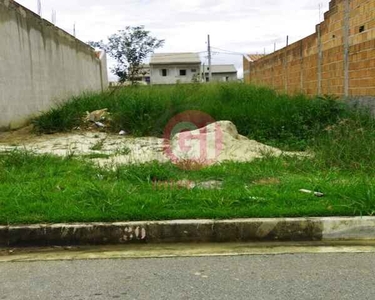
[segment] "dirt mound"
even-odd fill
[[[209,125],[203,128],[192,131],[184,132],[177,134],[172,140],[172,151],[177,160],[182,159],[202,161],[212,162],[235,161],[250,161],[256,158],[260,158],[267,154],[278,156],[284,153],[279,149],[268,146],[253,140],[251,140],[239,134],[235,125],[229,121],[221,121]]]

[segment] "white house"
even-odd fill
[[[194,78],[199,78],[201,70],[201,61],[199,55],[195,53],[156,53],[152,55],[150,62],[150,70],[151,84],[166,84],[187,83],[191,83]]]
[[[215,82],[224,82],[237,81],[238,77],[237,76],[237,71],[236,67],[232,64],[228,65],[212,65],[211,67],[212,77],[212,81]],[[208,66],[204,66],[204,72],[202,72],[203,77],[207,83],[209,80],[209,68]]]

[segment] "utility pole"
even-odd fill
[[[208,36],[208,56],[209,72],[209,82],[211,82],[212,78],[212,73],[211,62],[212,56],[211,51],[210,36],[209,34]]]
[[[73,28],[73,36],[76,37],[76,23],[74,23]]]
[[[206,74],[205,69],[205,63],[203,63],[203,69],[201,73],[201,82],[206,82],[206,75],[205,72]]]
[[[56,25],[56,11],[54,10],[52,10],[51,22],[55,25]]]
[[[321,3],[319,3],[318,8],[319,6],[318,10],[319,8],[319,23],[321,23],[321,21],[322,17],[321,19],[322,13],[321,15],[323,4]]]

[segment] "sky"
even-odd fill
[[[278,50],[285,46],[287,34],[291,43],[315,32],[315,27],[323,17],[323,13],[328,10],[329,0],[179,0],[46,0],[42,0],[42,17],[50,21],[52,17],[52,10],[56,11],[56,25],[70,33],[73,33],[74,23],[76,28],[76,37],[85,42],[104,40],[110,35],[128,26],[144,25],[155,37],[166,40],[163,48],[157,50],[157,52],[202,52],[207,50],[207,35],[210,34],[213,51],[213,64],[235,64],[239,72],[239,78],[243,75],[241,53],[273,53],[275,43]],[[37,13],[37,0],[15,0],[19,3]],[[207,53],[201,53],[202,62],[206,61]],[[225,54],[223,50],[232,51]],[[111,75],[112,81],[115,76]]]

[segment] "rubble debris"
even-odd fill
[[[298,191],[301,191],[299,192],[310,194],[314,194],[314,196],[319,197],[324,197],[324,193],[311,191],[311,190],[302,189]]]
[[[95,122],[95,125],[101,128],[105,128],[106,127],[105,124],[104,124],[100,122]]]
[[[108,119],[109,115],[110,115],[107,108],[105,109],[98,110],[91,112],[86,112],[87,116],[86,114],[85,121],[88,122],[94,122],[92,123],[103,121],[107,119]]]

